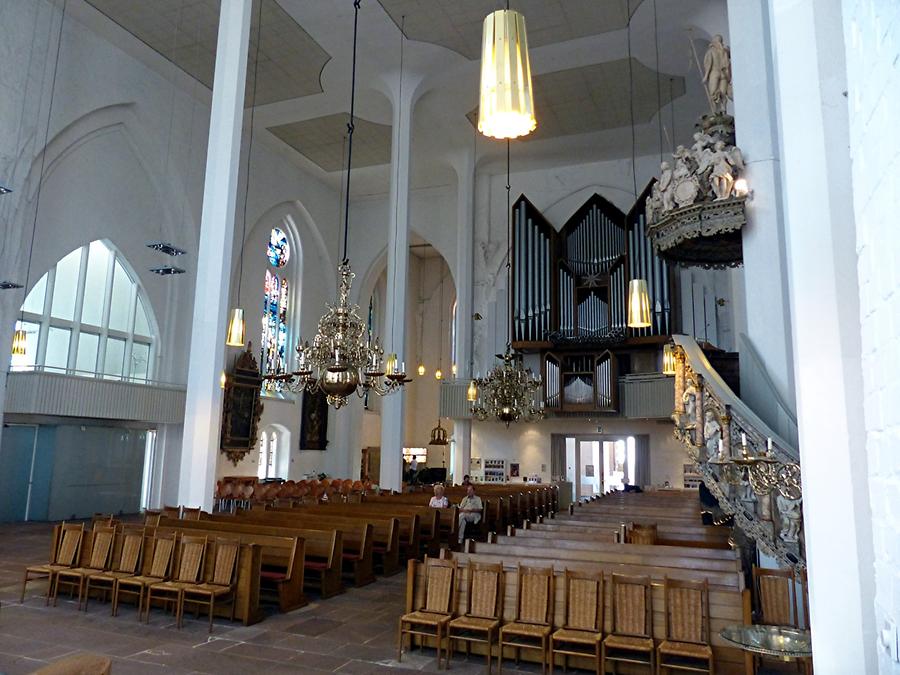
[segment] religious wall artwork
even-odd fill
[[[302,415],[300,439],[300,450],[327,450],[328,405],[325,393],[320,390],[311,391],[303,391]]]
[[[256,448],[259,423],[263,408],[260,398],[262,381],[257,363],[252,352],[252,344],[248,344],[247,349],[238,356],[230,373],[226,373],[223,395],[223,414],[220,441],[220,448],[235,466],[250,452]]]
[[[678,145],[669,160],[661,162],[659,177],[646,201],[647,233],[659,255],[676,264],[709,268],[737,266],[742,264],[741,229],[746,222],[744,204],[748,191],[743,174],[745,170],[743,154],[735,144],[734,118],[727,113],[727,104],[732,98],[730,53],[719,34],[709,44],[702,62],[696,61],[706,90],[710,111],[699,119],[691,146]]]
[[[269,242],[266,249],[266,257],[272,269],[265,269],[260,362],[263,374],[269,376],[286,374],[286,354],[288,327],[287,320],[291,287],[285,274],[279,276],[277,270],[286,266],[290,259],[290,247],[285,233],[277,227],[271,230]],[[284,379],[265,379],[263,386],[266,393],[280,392],[284,390]]]
[[[595,476],[595,469],[594,465],[590,464],[586,464],[588,465],[585,465],[585,477],[592,478]]]
[[[519,477],[520,473],[520,464],[517,462],[510,462],[510,477],[515,478]]]

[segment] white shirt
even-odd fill
[[[446,496],[438,497],[433,495],[429,503],[429,507],[436,508],[448,508],[449,504],[448,500]]]

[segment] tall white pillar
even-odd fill
[[[413,86],[404,78],[403,86],[394,100],[392,126],[392,149],[388,247],[385,349],[396,353],[401,360],[406,358],[406,335],[409,243],[409,206],[411,131],[412,110],[414,105]],[[382,402],[381,415],[380,487],[399,491],[402,481],[402,453],[405,431],[405,391],[402,387],[399,392],[386,396]],[[414,364],[408,363],[406,368],[415,368]]]
[[[857,263],[850,169],[846,74],[840,0],[796,0],[771,3],[771,24],[777,69],[789,278],[803,488],[804,531],[808,566],[814,668],[818,675],[876,672],[873,553],[865,441]],[[748,278],[748,291],[758,292]]]
[[[225,336],[229,302],[230,279],[244,99],[252,0],[231,0],[221,3],[199,244],[198,254],[180,475],[178,495],[181,505],[212,507],[221,420],[222,396],[219,381],[224,362]]]
[[[791,313],[788,299],[784,220],[782,214],[781,165],[776,111],[775,66],[773,62],[767,0],[728,0],[728,17],[731,46],[737,145],[742,149],[747,165],[746,175],[754,194],[747,204],[748,223],[742,232],[745,286],[746,335],[735,335],[735,346],[741,353],[740,366],[741,396],[755,412],[784,438],[796,442],[795,417],[796,406],[791,345]],[[759,354],[761,365],[754,359],[751,350]]]
[[[473,303],[473,256],[475,245],[475,148],[459,154],[453,163],[456,173],[456,270],[454,275],[456,283],[456,340],[457,378],[462,382],[468,382],[472,377],[472,325]],[[457,419],[453,423],[453,438],[456,443],[456,452],[453,464],[453,480],[458,483],[462,482],[462,477],[469,472],[469,461],[472,456],[472,420]]]

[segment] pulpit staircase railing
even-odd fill
[[[806,566],[804,549],[802,519],[802,487],[799,451],[768,427],[729,387],[710,364],[699,345],[690,337],[675,334],[675,409],[673,415],[676,437],[685,447],[705,485],[716,498],[724,512],[733,516],[736,525],[764,552],[788,566],[801,570]]]

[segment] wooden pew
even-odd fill
[[[202,520],[198,521],[171,521],[178,527],[185,529],[232,533],[256,537],[266,535],[283,537],[290,536],[301,538],[304,542],[305,556],[298,566],[295,562],[294,568],[304,571],[301,588],[317,590],[324,599],[343,592],[342,571],[342,536],[339,530],[318,530],[288,527],[277,527],[254,523],[226,522]],[[285,573],[281,564],[274,565],[264,562],[262,580],[277,586],[281,597],[281,586],[292,581]],[[167,521],[162,518],[160,526],[164,527]],[[293,583],[299,582],[294,578]]]
[[[307,516],[273,510],[254,510],[246,511],[238,509],[236,514],[204,514],[202,519],[214,522],[256,524],[283,527],[327,531],[340,530],[342,537],[343,550],[341,555],[345,574],[351,579],[355,586],[361,586],[375,581],[374,562],[375,523],[365,520],[341,519]],[[377,524],[381,530],[387,530],[390,537],[390,522],[384,521]]]

